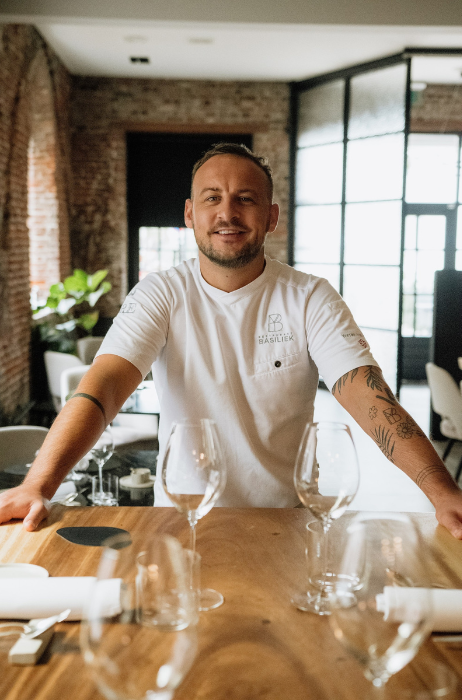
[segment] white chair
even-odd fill
[[[78,356],[82,362],[86,365],[90,365],[92,362],[104,339],[104,336],[88,336],[77,340],[77,352]]]
[[[112,426],[112,431],[115,448],[136,442],[148,440],[153,440],[157,438],[157,420],[156,416],[152,415],[123,414],[119,413],[114,420]],[[76,367],[72,367],[62,372],[60,380],[60,399],[63,407],[67,400],[67,397],[75,391],[81,379],[88,370],[91,365],[83,365]]]
[[[52,397],[54,407],[57,413],[60,411],[62,406],[61,401],[61,375],[63,371],[72,367],[81,367],[83,364],[79,358],[70,354],[51,351],[45,351],[44,358],[49,390]]]
[[[446,459],[456,441],[462,441],[462,394],[456,382],[450,374],[444,369],[439,367],[433,363],[430,362],[426,364],[426,372],[431,395],[431,401],[434,411],[441,416],[440,430],[443,435],[449,439],[447,446],[443,455],[443,461]],[[457,482],[462,472],[462,457],[458,466],[455,478]]]
[[[42,445],[48,432],[47,428],[35,426],[14,426],[0,428],[0,471],[12,466],[23,465],[30,463],[34,460],[36,453]]]

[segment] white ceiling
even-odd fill
[[[129,0],[0,0],[0,22],[33,23],[73,74],[95,76],[234,80],[298,80],[400,52],[407,47],[462,47],[462,5],[461,0],[363,0],[238,0]],[[431,82],[460,82],[462,55],[456,58],[415,63],[416,80]],[[132,64],[129,56],[148,57],[149,64]]]
[[[462,28],[389,27],[377,26],[291,25],[159,22],[127,23],[106,21],[102,23],[37,22],[36,26],[73,74],[93,76],[233,80],[298,80],[402,51],[407,46],[448,47],[462,47]],[[460,82],[462,69],[462,53],[460,57],[420,61],[418,73],[412,78],[429,82]],[[149,64],[134,64],[129,61],[131,56],[149,58]]]

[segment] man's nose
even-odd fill
[[[223,197],[220,203],[219,211],[217,212],[219,217],[223,222],[232,223],[239,220],[239,212],[237,204],[235,200],[229,197]]]

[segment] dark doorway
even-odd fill
[[[212,145],[223,141],[243,144],[252,149],[252,134],[203,133],[193,134],[171,133],[148,133],[128,132],[127,137],[127,194],[128,216],[128,279],[130,289],[139,281],[139,231],[141,227],[184,227],[184,203],[189,196],[191,172],[194,164]]]

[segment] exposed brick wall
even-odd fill
[[[267,238],[267,251],[273,257],[286,261],[287,230],[289,145],[287,131],[289,107],[289,87],[284,83],[190,81],[87,78],[74,77],[72,93],[72,160],[74,189],[73,196],[74,202],[71,229],[73,263],[90,271],[103,267],[109,267],[113,291],[101,300],[103,314],[111,316],[115,314],[127,290],[127,233],[125,149],[125,131],[175,129],[189,131],[213,129],[219,126],[224,130],[253,130],[255,150],[269,157],[274,171],[275,197],[281,206],[280,223],[275,233]]]
[[[27,403],[29,394],[30,289],[28,211],[28,151],[31,135],[34,131],[43,137],[39,119],[33,120],[34,111],[41,99],[49,102],[46,131],[49,137],[56,128],[56,107],[61,108],[67,99],[63,86],[66,80],[64,69],[57,67],[57,60],[34,28],[22,25],[0,25],[0,300],[0,415],[8,419],[18,407]],[[67,270],[69,265],[69,245],[68,216],[57,217],[56,197],[63,196],[58,209],[64,212],[69,209],[69,186],[59,181],[58,173],[68,173],[70,167],[62,162],[64,149],[60,146],[55,153],[55,195],[49,218],[55,220],[55,256]],[[64,140],[69,137],[64,134],[60,138]],[[59,264],[55,269],[59,275]]]
[[[411,132],[441,132],[462,131],[462,85],[446,85],[428,84],[425,90],[417,93],[416,98],[411,110]]]

